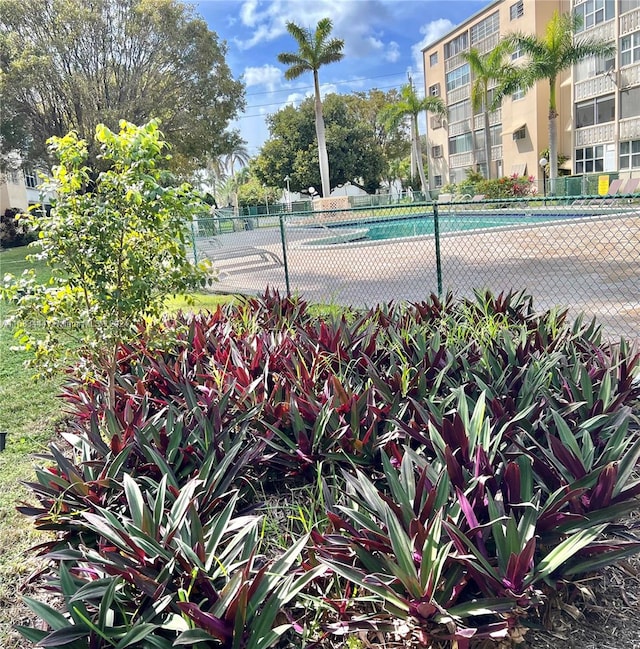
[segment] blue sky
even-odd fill
[[[399,88],[407,79],[407,73],[412,73],[418,89],[423,89],[421,49],[488,4],[490,0],[201,0],[195,3],[196,10],[228,45],[227,61],[236,78],[242,78],[246,85],[247,110],[233,126],[239,129],[248,146],[249,155],[255,155],[269,134],[264,117],[289,104],[297,104],[306,96],[312,93],[312,75],[306,75],[290,82],[284,79],[284,67],[277,62],[277,53],[297,50],[296,44],[286,31],[286,21],[292,21],[302,26],[314,28],[320,18],[330,17],[334,25],[333,35],[345,40],[344,59],[320,69],[320,80],[323,92],[346,93],[374,88],[384,89]]]

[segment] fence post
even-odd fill
[[[279,215],[279,221],[281,238],[283,254],[283,258],[285,277],[287,296],[289,299],[291,296],[288,265],[287,251],[287,247],[285,231],[284,224],[284,213],[281,212]]]
[[[192,219],[190,226],[191,230],[191,232],[192,244],[194,256],[194,264],[197,265],[198,261],[197,255],[196,240],[194,228],[194,223]]]
[[[433,202],[434,226],[435,251],[436,255],[436,267],[437,283],[438,297],[442,297],[442,272],[441,261],[440,240],[439,223],[438,206],[437,202]]]

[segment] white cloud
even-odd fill
[[[242,24],[253,31],[248,39],[234,39],[240,49],[245,50],[273,41],[286,33],[286,23],[290,21],[313,30],[319,19],[330,16],[334,26],[332,36],[345,39],[345,57],[364,57],[384,49],[385,45],[379,30],[387,26],[394,5],[389,6],[388,0],[360,0],[356,1],[332,0],[317,0],[313,3],[299,0],[272,0],[263,4],[255,0],[243,0],[239,14]],[[295,50],[295,43],[291,42],[291,51]]]
[[[394,41],[390,41],[387,47],[387,50],[385,54],[385,59],[389,62],[394,63],[398,61],[400,57],[400,49],[398,43]]]
[[[268,90],[272,92],[281,85],[282,74],[282,70],[271,64],[264,64],[263,66],[257,67],[246,67],[243,75],[245,83],[247,87],[263,85]]]
[[[417,70],[422,74],[423,66],[423,59],[422,50],[430,44],[436,41],[448,32],[454,27],[454,23],[447,19],[439,19],[423,25],[420,29],[420,33],[423,34],[423,38],[417,43],[413,44],[411,49],[412,53],[412,57]]]

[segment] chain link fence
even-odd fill
[[[389,301],[420,301],[432,293],[452,292],[459,296],[472,296],[475,289],[489,289],[494,292],[523,290],[534,297],[534,303],[540,310],[556,306],[568,308],[571,316],[596,317],[610,337],[640,338],[640,206],[637,197],[567,196],[485,200],[473,199],[447,203],[408,202],[325,211],[286,212],[235,217],[230,213],[220,213],[193,223],[193,251],[195,259],[210,258],[217,276],[214,291],[249,294],[262,293],[267,287],[302,296],[309,301],[362,307]]]

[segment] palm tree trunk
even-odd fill
[[[315,102],[314,106],[315,110],[315,123],[318,147],[319,163],[323,197],[328,197],[331,191],[330,182],[328,158],[326,146],[325,128],[322,109],[322,104],[320,94],[318,74],[317,70],[313,70],[314,78]]]
[[[421,183],[421,190],[424,195],[425,200],[426,198],[428,189],[427,184],[419,142],[419,134],[417,120],[417,115],[412,115],[412,124],[413,148],[416,159],[416,161]]]
[[[414,121],[412,117],[410,127],[411,146],[410,161],[410,172],[411,178],[415,178],[418,174],[418,170],[416,154],[414,144],[416,138]]]
[[[487,175],[487,179],[491,179],[492,177],[491,143],[490,134],[490,130],[489,113],[488,108],[485,102],[484,119],[485,143],[485,152]]]
[[[556,191],[556,180],[558,176],[558,152],[557,129],[557,119],[558,115],[556,107],[556,78],[551,78],[550,83],[549,116],[549,162],[550,168],[549,181],[550,179],[549,188],[550,194],[554,195]]]

